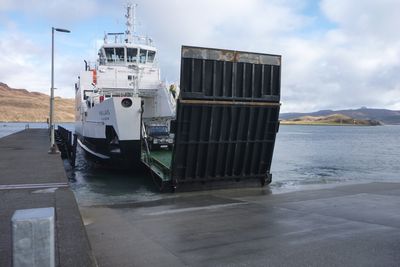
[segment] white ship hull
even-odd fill
[[[114,164],[119,162],[123,165],[137,164],[140,159],[141,138],[140,134],[141,130],[141,99],[138,97],[115,97],[104,100],[102,103],[95,104],[92,108],[88,109],[80,121],[76,121],[75,130],[78,136],[79,145],[93,158],[97,161],[106,162],[108,161]],[[121,103],[128,98],[133,104],[129,107],[124,107]]]

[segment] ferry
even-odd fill
[[[161,80],[158,62],[158,51],[152,39],[147,36],[141,36],[135,33],[136,5],[128,4],[126,8],[126,32],[109,33],[105,34],[104,43],[98,51],[98,60],[93,64],[84,60],[85,68],[80,74],[75,85],[76,104],[75,129],[80,147],[92,158],[101,163],[108,163],[131,167],[139,165],[141,154],[141,138],[145,132],[145,125],[150,124],[169,125],[170,120],[175,117],[176,95],[176,87],[167,84]]]

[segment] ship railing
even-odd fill
[[[98,60],[96,61],[85,61],[85,70],[87,71],[96,70],[98,66],[98,62],[99,64]]]
[[[147,141],[147,137],[145,125],[143,121],[142,122],[142,137],[143,143],[145,147],[145,162],[150,163],[151,158],[150,155],[150,151],[149,146]]]
[[[162,85],[163,91],[164,89],[166,96],[167,94],[167,100],[170,107],[173,111],[175,114],[176,106],[176,100],[178,96],[179,92],[179,89],[177,85],[173,84],[171,84],[167,85],[167,84],[163,82]],[[174,87],[175,93],[175,95],[171,89],[172,85]]]
[[[128,43],[140,44],[142,45],[153,46],[154,48],[154,43],[153,39],[147,36],[135,35],[131,35],[130,38],[127,38],[124,33],[107,33],[104,39],[104,43],[127,43],[127,39],[129,40]],[[111,40],[112,39],[114,40],[110,42],[109,41],[109,36]]]
[[[89,92],[85,92],[86,99],[86,103],[89,108],[91,108],[94,104],[98,104],[105,100],[105,99],[115,97],[133,97],[137,95],[134,91],[130,90],[123,91],[103,90],[100,89]]]
[[[124,89],[120,90],[112,89],[100,89],[99,91],[99,95],[106,97],[104,98],[117,97],[132,97],[136,95],[135,91],[132,89]]]
[[[137,90],[139,91],[139,96],[149,97],[154,96],[158,95],[157,94],[158,89],[141,89]]]

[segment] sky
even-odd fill
[[[307,112],[325,109],[341,109],[367,107],[400,110],[400,1],[396,0],[279,0],[137,0],[137,32],[152,37],[159,51],[158,58],[163,80],[179,83],[180,63],[180,50],[182,45],[188,45],[229,49],[282,55],[282,107],[281,112]],[[74,84],[84,67],[83,59],[94,61],[105,32],[121,32],[125,30],[125,0],[0,0],[0,81],[14,88],[22,88],[49,94],[51,69],[51,27],[70,29],[70,34],[55,32],[55,96],[74,98]]]

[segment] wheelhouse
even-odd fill
[[[142,64],[148,64],[153,65],[156,61],[156,51],[154,47],[148,46],[149,47],[141,46],[135,46],[135,47],[123,45],[115,44],[111,44],[105,45],[99,50],[99,65],[109,65]]]

